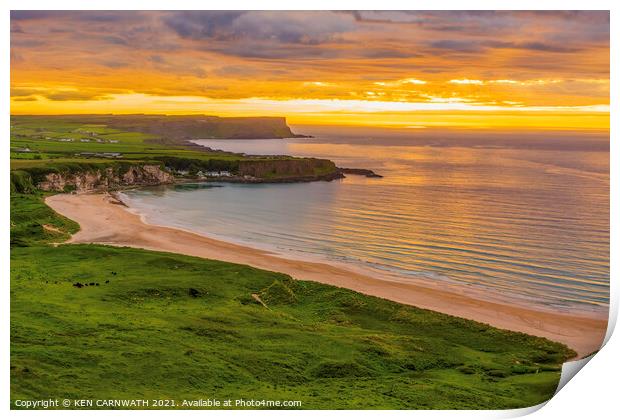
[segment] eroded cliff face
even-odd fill
[[[112,168],[105,169],[74,174],[52,173],[46,175],[45,180],[38,183],[37,187],[42,190],[47,191],[62,191],[73,190],[78,192],[103,191],[110,189],[127,186],[134,186],[168,184],[174,182],[174,177],[169,173],[162,170],[158,165],[142,165],[138,166],[131,166],[127,169],[122,171],[116,171]]]

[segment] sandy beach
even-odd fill
[[[59,194],[47,198],[46,203],[57,212],[79,223],[82,229],[67,242],[72,243],[95,243],[131,247],[170,252],[249,265],[257,268],[289,274],[296,279],[309,280],[349,289],[398,302],[487,323],[496,327],[548,338],[565,344],[576,351],[581,358],[599,349],[607,329],[607,320],[581,314],[577,315],[550,312],[466,295],[457,290],[440,289],[416,284],[389,281],[325,263],[291,260],[268,252],[217,240],[182,230],[147,224],[108,194]]]

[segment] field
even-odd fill
[[[109,161],[114,159],[81,158],[75,154],[82,153],[121,153],[124,161],[148,161],[163,155],[173,155],[181,158],[200,159],[240,159],[239,154],[208,152],[188,148],[177,144],[163,143],[157,136],[138,132],[124,131],[112,128],[105,124],[85,124],[41,117],[35,119],[13,116],[11,122],[11,169],[19,169],[29,167],[40,167],[50,164],[69,161],[74,162]],[[16,151],[19,149],[31,151]]]
[[[558,383],[561,363],[575,354],[564,345],[518,333],[499,330],[486,325],[404,305],[321,284],[294,280],[287,276],[240,265],[143,250],[92,245],[52,245],[64,240],[79,227],[56,214],[43,203],[41,193],[12,195],[11,208],[11,399],[69,398],[174,399],[179,406],[183,399],[235,399],[300,400],[303,408],[394,408],[453,409],[514,408],[534,405],[551,398]]]

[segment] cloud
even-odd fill
[[[81,101],[96,100],[111,99],[109,95],[96,92],[72,90],[51,90],[40,88],[18,87],[11,87],[10,94],[12,101],[36,101],[39,97],[43,97],[53,101]]]
[[[430,46],[435,49],[456,51],[459,52],[478,52],[482,50],[481,44],[477,41],[461,40],[439,40],[430,43]]]
[[[36,100],[37,95],[53,101],[68,101],[77,100],[81,101],[90,100],[97,100],[110,99],[109,95],[96,92],[72,90],[49,90],[41,88],[28,88],[12,87],[10,92],[12,100]],[[33,99],[25,99],[27,98],[35,98]]]
[[[455,91],[465,98],[488,101],[551,105],[570,103],[587,104],[589,100],[604,98],[610,87],[604,84],[588,87],[586,83],[532,84],[531,80],[564,80],[609,79],[609,12],[420,11],[302,12],[246,11],[85,11],[17,12],[11,14],[11,40],[12,82],[19,86],[40,86],[39,90],[13,97],[48,99],[38,101],[51,109],[50,101],[94,101],[83,107],[106,107],[108,102],[94,102],[119,93],[226,98],[268,97],[280,100],[294,98],[338,98],[375,96],[395,101],[427,101],[429,97],[449,97]],[[461,86],[449,81],[466,79],[483,81],[483,85]],[[326,86],[302,84],[308,81],[330,82]],[[413,77],[428,84],[402,82]]]
[[[487,49],[512,49],[559,53],[572,53],[580,51],[582,49],[574,46],[567,46],[555,45],[539,41],[528,41],[520,42],[502,41],[488,40],[484,41],[474,40],[439,40],[430,43],[430,48],[460,52],[474,53],[481,52]]]
[[[131,64],[125,61],[111,60],[103,60],[105,61],[100,61],[100,64],[106,67],[114,69],[129,67],[130,65]]]
[[[214,40],[227,41],[243,39],[273,41],[286,44],[297,44],[314,45],[332,41],[340,34],[355,29],[353,16],[328,12],[287,12],[265,11],[246,12],[216,11],[198,11],[196,12],[174,12],[164,17],[163,21],[181,37],[197,40]]]
[[[12,21],[44,20],[49,19],[59,20],[66,19],[75,21],[96,22],[119,22],[131,20],[142,13],[135,11],[130,12],[120,11],[86,11],[88,10],[80,11],[46,10],[12,10],[10,16]]]
[[[149,57],[149,60],[155,63],[157,63],[161,64],[166,62],[165,58],[158,54],[154,54]]]
[[[517,42],[489,41],[487,41],[483,44],[491,48],[504,49],[516,49],[538,51],[544,52],[567,53],[571,53],[580,51],[580,48],[567,46],[553,45],[546,43],[537,41]]]
[[[16,97],[27,96],[37,94],[41,91],[38,89],[25,88],[11,87],[10,92],[10,96],[12,97]]]
[[[57,91],[55,92],[47,93],[43,95],[48,99],[54,101],[81,101],[100,100],[111,99],[110,95],[105,95],[80,91]]]
[[[11,46],[12,48],[17,47],[32,48],[41,47],[47,45],[47,42],[43,40],[39,39],[19,39],[15,37],[11,37]]]
[[[101,38],[101,39],[108,43],[116,45],[128,45],[128,44],[127,40],[118,36],[105,36]]]
[[[36,101],[39,99],[35,96],[31,96],[33,95],[29,96],[22,96],[12,97],[11,100],[14,101],[24,102],[31,101]]]
[[[423,55],[409,50],[389,48],[363,48],[359,54],[360,57],[378,59],[401,58],[418,58],[423,57]]]
[[[11,10],[10,15],[11,21],[26,20],[45,19],[49,17],[53,16],[54,12],[52,11],[47,11],[25,10]]]
[[[215,75],[225,77],[239,77],[243,78],[248,77],[253,77],[257,76],[262,73],[261,70],[253,66],[245,65],[227,65],[229,66],[218,67],[214,72]]]

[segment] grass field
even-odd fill
[[[95,153],[110,152],[122,153],[124,160],[148,160],[164,155],[173,155],[181,158],[202,159],[227,159],[231,160],[240,159],[238,155],[227,153],[206,152],[177,145],[159,142],[157,136],[138,132],[124,131],[110,128],[104,124],[81,124],[73,122],[59,120],[55,118],[46,119],[42,117],[35,119],[13,116],[11,120],[11,169],[37,166],[41,167],[58,161],[101,160],[103,159],[81,159],[75,156],[76,153],[91,152]],[[17,149],[29,149],[31,152],[16,152]]]
[[[486,325],[404,305],[313,282],[296,281],[287,276],[240,265],[143,250],[92,245],[49,245],[66,239],[78,226],[46,207],[39,193],[12,196],[11,212],[11,399],[71,398],[100,399],[118,398],[173,399],[180,405],[183,399],[234,399],[300,400],[303,408],[469,409],[526,407],[549,400],[558,384],[561,363],[575,353],[560,344],[522,334],[499,330]]]

